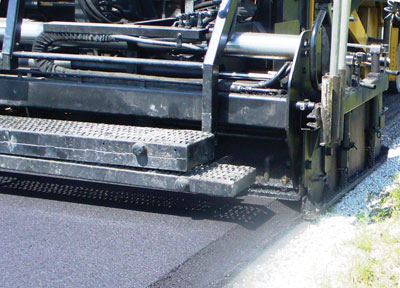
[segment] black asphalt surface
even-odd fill
[[[0,287],[182,287],[218,287],[222,282],[281,234],[301,219],[296,205],[291,206],[275,201],[252,198],[233,200],[176,195],[172,193],[148,191],[116,186],[103,185],[56,179],[1,173],[0,178],[0,254]]]

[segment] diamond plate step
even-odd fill
[[[226,164],[213,163],[208,165],[202,165],[189,172],[175,172],[148,170],[135,168],[122,168],[84,164],[71,162],[32,158],[26,157],[0,154],[0,169],[6,171],[59,177],[108,183],[127,185],[131,186],[165,190],[190,193],[205,194],[215,196],[234,197],[254,183],[256,175],[256,169],[248,166],[237,166]]]
[[[214,135],[198,131],[165,129],[92,123],[7,116],[0,116],[0,153],[16,155],[92,163],[166,170],[173,171],[189,171],[195,167],[213,160],[214,156]]]

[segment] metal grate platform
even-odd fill
[[[196,167],[193,171],[185,173],[139,169],[130,169],[114,167],[83,164],[70,162],[50,160],[0,154],[0,169],[15,172],[76,179],[107,183],[119,184],[147,188],[192,193],[205,194],[215,196],[234,197],[254,183],[256,175],[256,169],[248,166],[237,166],[226,164],[213,163],[209,165],[203,165]]]
[[[6,116],[0,116],[0,153],[16,155],[92,163],[156,169],[187,172],[195,167],[213,160],[214,154],[214,134],[199,131],[166,129],[93,123]]]

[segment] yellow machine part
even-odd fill
[[[368,39],[368,35],[361,20],[361,19],[358,14],[357,11],[353,11],[352,14],[354,21],[349,22],[349,33],[352,38],[356,43],[361,44],[367,44]]]
[[[397,70],[398,54],[397,56],[398,51],[399,39],[399,28],[392,27],[391,30],[390,37],[389,52],[389,56],[391,60],[389,67],[390,70]],[[389,75],[389,79],[390,81],[394,81],[396,80],[396,76],[392,75]]]
[[[354,20],[349,23],[349,34],[352,39],[355,43],[364,44],[370,44],[368,41],[369,37],[375,39],[380,38],[380,34],[383,26],[384,26],[382,14],[383,12],[383,3],[376,4],[375,2],[369,2],[365,1],[363,5],[356,10],[351,12]],[[391,26],[389,48],[389,55],[388,55],[391,60],[389,67],[390,70],[397,70],[398,58],[399,32],[399,28]],[[389,81],[396,81],[396,76],[392,75],[389,75]]]

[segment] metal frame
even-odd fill
[[[245,189],[255,181],[255,168],[244,166],[237,166],[217,163],[201,166],[191,172],[185,173],[163,172],[151,170],[135,169],[125,169],[116,167],[91,165],[69,162],[32,158],[0,154],[0,169],[6,171],[12,171],[22,173],[58,177],[124,185],[180,192],[200,194],[204,194],[212,196],[233,197],[237,195]]]
[[[18,63],[16,57],[13,56],[13,52],[17,43],[18,43],[20,36],[21,23],[22,23],[25,0],[14,0],[8,2],[7,18],[6,23],[5,33],[3,41],[2,54],[2,68],[6,70],[10,70],[16,68]]]
[[[220,58],[220,57],[224,50],[227,42],[228,42],[234,27],[235,18],[239,1],[237,0],[223,0],[221,4],[207,52],[204,60],[203,69],[203,93],[202,97],[203,101],[202,108],[202,130],[206,132],[216,133],[216,113],[218,108],[217,91],[217,86]]]
[[[186,81],[142,76],[123,85],[111,82],[110,78],[106,83],[101,83],[103,79],[91,78],[84,78],[84,83],[80,83],[68,81],[40,80],[24,77],[20,78],[0,76],[0,105],[6,105],[37,108],[42,108],[123,115],[152,117],[159,119],[172,119],[201,122],[202,116],[201,106],[202,102],[201,82]],[[287,99],[284,95],[270,96],[249,95],[243,96],[239,94],[220,92],[218,96],[220,111],[217,117],[218,123],[251,127],[284,129],[288,126],[287,117]]]
[[[49,22],[44,24],[44,32],[59,33],[78,33],[116,35],[120,34],[122,35],[139,36],[148,37],[171,38],[176,39],[180,37],[187,40],[194,41],[200,41],[204,40],[208,29],[203,29],[193,28],[189,29],[176,27],[162,26],[148,25],[128,24],[124,25],[116,24],[90,23],[66,22]]]

